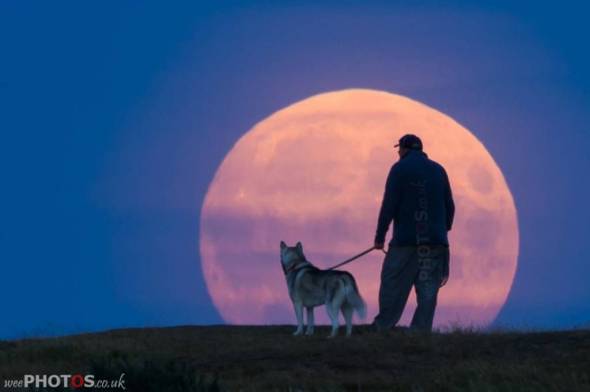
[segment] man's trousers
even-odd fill
[[[395,326],[401,317],[411,289],[414,285],[418,304],[411,323],[412,328],[431,331],[437,300],[438,291],[444,275],[448,274],[449,256],[449,248],[441,245],[420,245],[418,246],[396,246],[390,247],[382,265],[381,278],[381,284],[379,292],[379,314],[375,317],[375,322],[379,328],[385,329]]]

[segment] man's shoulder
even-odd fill
[[[434,168],[440,171],[441,172],[446,173],[446,171],[442,165],[442,164],[429,158],[427,158],[430,165]]]
[[[405,160],[399,160],[392,165],[390,169],[390,176],[399,179],[408,171],[408,167],[406,162],[403,161]]]

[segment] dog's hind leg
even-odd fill
[[[298,324],[298,326],[296,330],[293,334],[294,335],[299,335],[303,333],[304,324],[303,321],[303,304],[300,302],[295,302],[293,303],[295,311]]]
[[[341,309],[346,325],[346,336],[350,336],[352,331],[352,323],[353,307],[349,304],[346,302],[342,305]]]
[[[333,302],[332,303],[328,303],[327,302],[326,307],[328,314],[328,315],[331,321],[332,327],[331,334],[327,337],[331,338],[335,337],[337,334],[339,326],[338,315],[338,306],[337,308]]]
[[[306,307],[307,313],[307,328],[305,334],[308,335],[312,335],[314,332],[314,308],[312,307]]]
[[[345,300],[345,292],[342,284],[338,289],[333,292],[332,296],[326,303],[326,307],[330,318],[332,323],[332,328],[331,335],[328,337],[333,337],[337,335],[339,324],[338,315],[339,317],[339,311],[343,304]]]

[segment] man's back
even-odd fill
[[[454,205],[448,177],[443,167],[439,164],[429,159],[421,150],[410,150],[406,155],[393,165],[388,176],[375,239],[375,243],[384,243],[387,230],[392,219],[394,223],[394,234],[390,245],[396,246],[419,245],[423,244],[434,245],[448,245],[447,231],[451,229],[454,213]]]

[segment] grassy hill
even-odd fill
[[[298,391],[367,391],[371,390],[412,391],[590,391],[590,331],[481,333],[460,331],[442,334],[423,334],[402,329],[384,333],[373,332],[366,326],[356,327],[351,338],[326,339],[328,327],[319,327],[313,337],[292,337],[293,326],[185,326],[164,328],[124,329],[54,338],[0,341],[0,380],[22,378],[24,374],[94,374],[96,378],[118,379],[124,372],[127,390],[140,392],[240,390],[247,391],[273,390]]]

